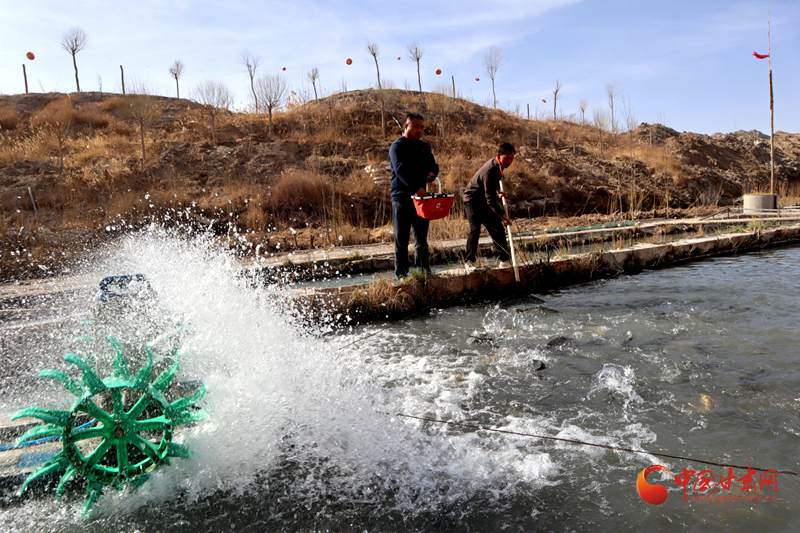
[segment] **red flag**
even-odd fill
[[[769,58],[771,56],[768,54],[759,54],[755,51],[753,51],[753,54],[756,58],[761,59]]]

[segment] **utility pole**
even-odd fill
[[[768,62],[769,82],[770,104],[770,150],[771,154],[770,167],[770,194],[775,194],[774,187],[774,111],[773,88],[771,62],[770,21],[770,13],[768,10]]]

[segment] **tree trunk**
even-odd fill
[[[269,123],[268,130],[269,134],[272,135],[273,131],[272,118],[272,106],[268,106]]]
[[[495,84],[494,79],[491,79],[492,83],[493,101],[493,106],[496,110],[496,101]]]
[[[62,137],[63,135],[62,130],[58,129],[56,134],[57,136],[60,167],[60,172],[64,173],[63,172],[64,163],[63,154],[63,141]],[[60,126],[56,126],[57,128]]]
[[[144,169],[146,162],[145,136],[145,131],[144,122],[140,120],[139,126],[140,124],[140,134],[142,154],[142,169]]]
[[[179,86],[178,79],[176,76],[176,97],[179,98],[180,98],[179,93]]]
[[[217,144],[216,134],[215,123],[215,114],[211,112],[212,137],[212,141],[213,145]]]
[[[254,97],[255,111],[256,114],[258,114],[259,107],[258,104],[257,96],[254,87],[253,77],[250,78],[251,82],[251,90]]]
[[[418,79],[419,91],[422,92],[421,82],[420,67],[419,60],[417,60]]]
[[[78,70],[76,60],[76,53],[72,53],[73,62],[75,73],[76,84],[77,88],[77,92],[81,93],[79,81]]]
[[[380,79],[380,75],[378,63],[377,56],[373,56],[375,61],[377,73],[378,89],[381,90],[382,88]]]
[[[312,81],[312,85],[314,90],[315,98],[316,101],[318,98],[317,91],[315,83],[315,81]]]
[[[385,122],[385,105],[383,96],[381,93],[380,97],[381,111],[381,129],[382,135],[386,135]]]

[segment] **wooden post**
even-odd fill
[[[24,79],[25,87],[25,93],[28,94],[28,85],[26,72],[26,68],[24,62],[22,65]]]
[[[35,220],[38,221],[38,212],[34,196],[30,187],[27,187],[31,201],[34,212]]]
[[[527,120],[530,120],[530,105],[528,102],[527,107]]]
[[[453,98],[456,98],[456,91],[454,79],[454,75],[451,75],[452,84],[453,92]]]
[[[126,93],[125,89],[124,70],[122,65],[120,65],[121,75],[122,94],[125,95]]]

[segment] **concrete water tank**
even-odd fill
[[[777,209],[777,195],[773,194],[748,194],[743,196],[743,209],[744,213],[757,213],[763,210],[768,210]]]

